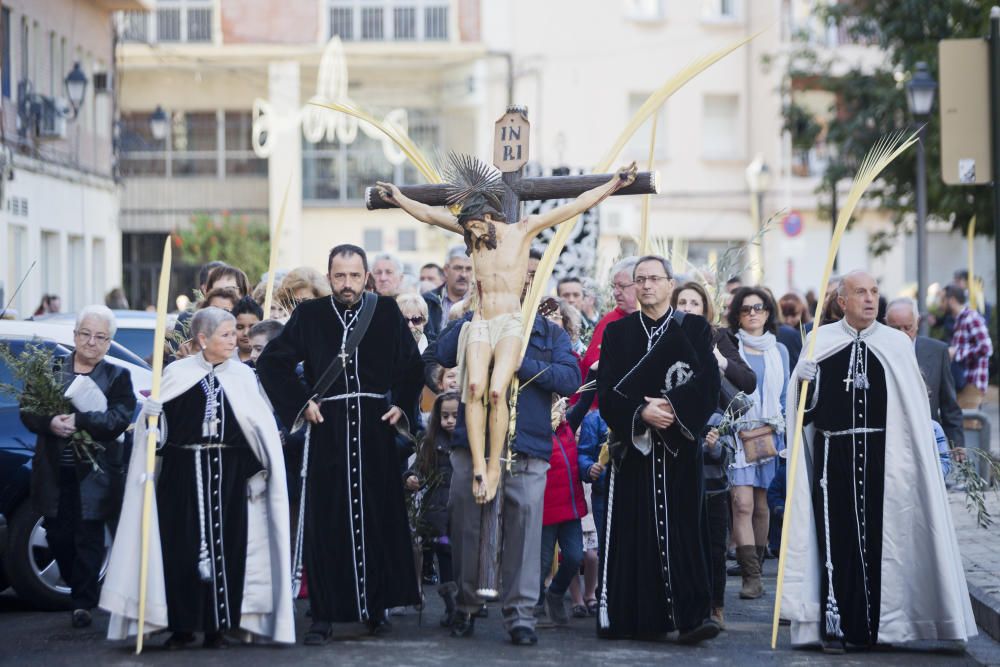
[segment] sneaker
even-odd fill
[[[517,626],[510,631],[511,643],[518,646],[527,646],[536,645],[538,640],[537,636],[533,629],[523,626]]]
[[[83,609],[77,609],[72,612],[72,627],[77,628],[82,628],[89,627],[92,623],[92,616],[89,610]]]
[[[554,625],[567,625],[569,621],[564,602],[564,595],[559,595],[546,592],[545,597],[546,606],[549,618]]]

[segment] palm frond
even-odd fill
[[[442,182],[442,177],[420,149],[404,131],[391,121],[382,122],[360,108],[338,102],[315,100],[310,100],[309,104],[347,114],[360,120],[380,131],[396,144],[428,182],[433,184]]]
[[[668,98],[692,79],[716,62],[760,35],[762,31],[736,41],[721,49],[706,55],[692,63],[673,76],[657,90],[649,96],[619,136],[612,148],[595,167],[593,173],[606,173],[620,152],[642,124],[665,103]],[[560,224],[548,245],[541,261],[539,262],[531,288],[522,306],[522,311],[524,318],[524,330],[522,338],[522,358],[526,350],[535,312],[560,254],[570,237],[580,216],[577,216]]]
[[[448,184],[447,201],[449,205],[460,204],[472,196],[478,194],[483,196],[487,199],[498,209],[502,208],[502,200],[505,190],[500,171],[495,167],[470,154],[448,152],[448,164],[445,174],[445,180]]]

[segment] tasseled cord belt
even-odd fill
[[[867,428],[856,428],[836,432],[820,431],[824,438],[824,458],[823,473],[820,483],[823,495],[824,530],[825,538],[825,566],[827,571],[828,585],[828,592],[826,604],[825,620],[826,632],[829,637],[844,638],[841,626],[841,618],[834,591],[832,552],[830,541],[829,505],[828,488],[828,466],[830,437],[847,436],[883,432],[885,429]]]
[[[306,423],[305,437],[303,451],[303,458],[300,472],[301,482],[301,487],[298,518],[297,522],[294,557],[293,561],[292,588],[293,597],[297,597],[300,589],[303,569],[303,558],[304,526],[306,507],[306,493],[308,468],[312,423]],[[337,395],[313,400],[318,404],[334,401],[361,398],[387,399],[389,394],[382,394],[358,392]]]

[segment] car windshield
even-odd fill
[[[148,360],[152,358],[154,342],[154,330],[146,328],[129,328],[119,327],[116,332],[113,340],[126,348],[137,356],[144,360]]]

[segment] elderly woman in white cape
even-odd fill
[[[165,647],[181,648],[195,641],[195,632],[204,632],[204,647],[219,648],[226,646],[225,632],[240,631],[275,642],[294,643],[287,493],[279,434],[270,410],[260,392],[252,370],[232,358],[236,342],[234,317],[219,308],[205,308],[193,317],[190,332],[202,351],[168,366],[164,371],[160,403],[148,400],[138,421],[120,522],[101,599],[101,607],[111,612],[108,639],[122,639],[137,632],[143,477],[146,466],[146,417],[162,411],[159,464],[151,518],[145,631],[172,630]]]

